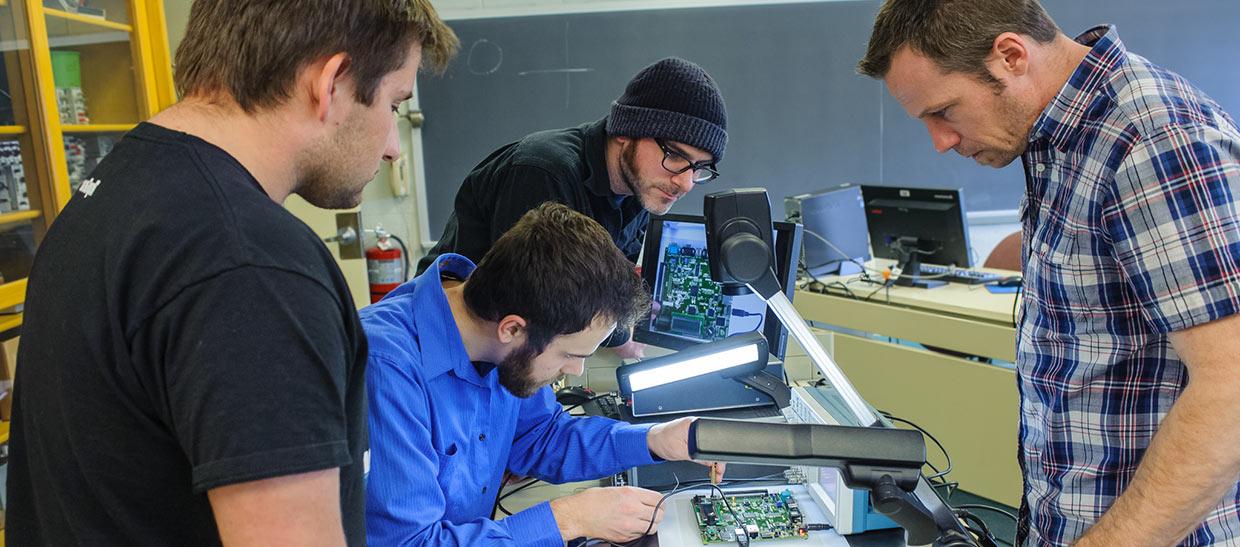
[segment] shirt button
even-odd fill
[[[1046,166],[1044,164],[1038,163],[1040,164],[1036,164],[1035,171],[1038,173],[1042,173],[1046,170]]]
[[[479,436],[479,440],[481,441],[485,441],[486,439],[486,435],[484,434],[480,434]]]
[[[484,486],[482,489],[482,493],[486,493],[488,488],[489,487]]]

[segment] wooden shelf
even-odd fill
[[[43,214],[39,211],[35,210],[26,210],[24,211],[20,211],[5,213],[0,213],[0,225],[4,225],[32,220],[38,218]]]
[[[130,34],[125,32],[100,32],[53,37],[49,38],[49,45],[53,48],[67,48],[90,45],[116,43],[128,43],[130,40]]]
[[[0,136],[16,136],[25,134],[26,130],[25,126],[15,125],[10,126],[0,126]]]
[[[15,314],[0,314],[0,333],[2,333],[21,326],[23,323],[23,313],[17,313]]]
[[[27,278],[24,278],[9,282],[0,284],[0,309],[2,309],[21,304],[25,301],[27,282]],[[6,317],[0,314],[0,318]]]
[[[55,36],[62,36],[65,34],[81,34],[98,32],[99,27],[128,33],[132,32],[132,26],[127,24],[119,23],[102,18],[74,13],[45,7],[44,12],[47,16],[64,20],[96,28],[90,31],[79,31],[75,28],[78,25],[70,25],[71,31],[67,33],[56,33]],[[49,34],[52,34],[50,27]]]
[[[100,124],[78,125],[63,125],[62,129],[65,134],[82,133],[124,133],[133,129],[137,123],[130,123],[128,124]]]

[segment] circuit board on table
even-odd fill
[[[747,535],[751,541],[797,538],[808,539],[808,533],[804,526],[804,518],[789,489],[779,493],[769,493],[763,490],[727,492],[726,503],[722,497],[697,495],[691,499],[703,544],[731,543],[736,542],[739,534]],[[735,519],[728,506],[737,513]]]
[[[687,245],[670,244],[666,248],[661,265],[662,279],[659,298],[661,307],[654,321],[655,328],[659,331],[712,341],[727,337],[730,319],[731,306],[724,301],[722,285],[711,280],[706,249]]]

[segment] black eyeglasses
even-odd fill
[[[692,181],[696,184],[704,184],[718,177],[719,173],[714,169],[714,161],[708,161],[694,162],[683,154],[672,148],[664,140],[654,139],[665,155],[661,164],[667,171],[673,174],[679,174],[692,170]]]

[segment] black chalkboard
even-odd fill
[[[963,187],[969,211],[1016,209],[1024,180],[1017,164],[995,171],[953,154],[936,154],[921,123],[909,118],[878,82],[854,74],[855,62],[862,56],[879,1],[869,0],[613,12],[449,21],[462,40],[462,52],[443,77],[421,76],[419,97],[427,119],[423,135],[430,238],[439,237],[463,175],[495,148],[536,130],[571,126],[601,118],[632,75],[660,57],[679,56],[701,64],[717,81],[728,105],[730,140],[720,179],[703,189],[766,186],[778,211],[783,197],[847,182],[928,187]],[[1185,76],[1233,113],[1240,114],[1240,71],[1234,67],[1240,48],[1240,3],[1233,0],[1178,0],[1170,3],[1145,0],[1044,0],[1044,4],[1066,33],[1073,36],[1097,24],[1115,24],[1129,49]],[[673,212],[699,214],[701,191],[677,203]]]

